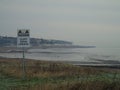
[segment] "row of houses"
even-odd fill
[[[60,46],[63,45],[72,45],[73,43],[68,41],[60,40],[52,40],[44,39],[34,38],[30,38],[30,42],[31,46],[39,46],[43,45],[41,46],[46,45],[47,46],[56,45]],[[10,37],[4,36],[0,36],[0,46],[16,46],[17,44],[17,37]]]

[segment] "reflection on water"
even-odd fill
[[[84,62],[95,63],[108,64],[106,63],[111,64],[120,64],[120,48],[50,48],[48,49],[32,49],[28,50],[28,51],[25,55],[26,58],[39,60],[43,60],[58,61],[64,61],[77,62],[75,63],[82,62],[80,63]],[[0,53],[0,56],[14,58],[22,58],[22,53]]]

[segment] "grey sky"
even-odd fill
[[[26,28],[31,30],[31,35],[32,37],[36,37],[50,39],[54,39],[67,40],[72,41],[78,44],[87,45],[94,45],[106,47],[108,46],[111,47],[120,47],[120,39],[119,41],[120,35],[120,1],[118,0],[0,0],[0,35],[16,36],[17,29]]]

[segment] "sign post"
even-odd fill
[[[25,62],[25,48],[31,47],[30,46],[30,30],[24,29],[20,29],[19,31],[18,29],[17,36],[17,47],[18,47],[22,48],[23,52],[22,65],[23,74],[23,78],[24,80],[26,75]]]

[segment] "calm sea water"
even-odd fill
[[[54,61],[62,61],[71,62],[75,64],[82,64],[80,63],[85,64],[89,63],[96,64],[120,64],[120,48],[51,48],[47,49],[31,49],[27,51],[29,52],[25,53],[25,57],[31,59],[41,60]],[[22,58],[22,53],[0,53],[0,56],[12,58]]]

